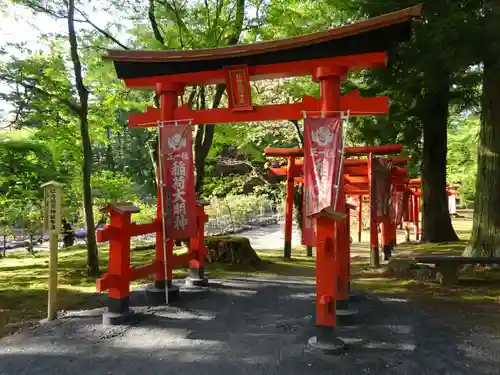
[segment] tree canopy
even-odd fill
[[[150,203],[155,191],[154,155],[156,134],[154,130],[127,128],[127,114],[139,112],[156,102],[152,93],[127,90],[116,76],[112,64],[101,59],[106,49],[146,49],[165,50],[207,48],[283,38],[318,31],[414,5],[420,1],[318,0],[218,0],[194,1],[169,0],[115,1],[72,1],[16,0],[7,4],[10,13],[23,9],[31,17],[24,21],[35,25],[40,17],[54,23],[31,31],[36,36],[37,44],[5,40],[0,47],[0,101],[5,109],[0,125],[0,191],[6,192],[0,200],[1,207],[28,206],[19,203],[39,204],[41,182],[54,178],[66,184],[65,192],[68,214],[83,226],[93,228],[91,217],[97,205],[113,199],[126,199]],[[411,157],[410,173],[414,178],[421,173],[424,180],[424,238],[433,241],[456,239],[447,211],[445,189],[446,182],[460,184],[463,200],[474,201],[476,155],[484,61],[490,57],[477,42],[484,34],[483,2],[476,0],[425,1],[422,22],[415,27],[415,34],[411,41],[391,52],[388,69],[350,74],[343,90],[359,89],[363,95],[388,95],[391,103],[389,116],[356,119],[347,140],[350,145],[393,143],[403,143],[407,154]],[[301,122],[280,121],[263,124],[198,125],[194,130],[197,191],[204,197],[234,193],[276,194],[279,188],[268,183],[263,148],[268,147],[301,147]],[[255,103],[283,103],[297,101],[304,95],[319,96],[319,86],[306,77],[252,83],[252,93]],[[183,100],[198,109],[214,108],[228,104],[223,85],[187,88]],[[85,221],[82,209],[84,202],[87,217]],[[8,18],[10,26],[16,20]]]

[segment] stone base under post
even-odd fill
[[[326,354],[334,354],[343,352],[345,348],[344,342],[336,337],[335,332],[335,328],[328,326],[316,326],[317,336],[311,337],[308,341],[309,346],[314,349],[320,350]]]
[[[185,281],[185,285],[188,286],[208,286],[209,284],[208,279],[204,274],[204,267],[199,267],[201,268],[190,268],[188,271],[188,276]]]
[[[357,318],[359,313],[359,309],[349,306],[349,300],[336,300],[336,311],[335,309],[336,316],[336,320],[338,325],[353,325],[357,323]]]
[[[113,298],[109,298],[108,303],[108,311],[103,314],[102,321],[102,325],[119,325],[131,320],[135,313],[130,309],[130,297],[128,296],[121,299]]]
[[[166,303],[165,290],[165,280],[155,280],[153,284],[148,285],[146,288],[146,294],[148,301],[151,305],[163,305]],[[179,287],[172,284],[172,280],[167,280],[168,290],[168,294],[169,302],[176,300],[179,296]]]

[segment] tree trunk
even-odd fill
[[[484,47],[486,54],[484,61],[482,104],[481,122],[478,149],[478,163],[474,212],[472,233],[465,254],[472,256],[500,256],[500,37],[498,33],[498,25],[500,21],[500,0],[485,2],[485,36],[483,40],[488,42]]]
[[[115,165],[113,155],[113,151],[111,139],[111,127],[107,126],[106,129],[106,135],[107,141],[105,157],[106,159],[106,164],[109,170],[114,171],[115,169]],[[120,144],[123,144],[123,141],[120,141]]]
[[[433,82],[432,87],[428,87],[424,99],[421,118],[423,125],[423,162],[421,171],[423,196],[423,231],[422,242],[440,242],[457,241],[458,237],[452,226],[448,210],[446,187],[447,128],[450,87],[448,76],[446,72],[441,72],[440,76]]]
[[[87,270],[88,274],[98,274],[99,270],[98,253],[96,240],[91,189],[92,159],[92,151],[88,125],[88,99],[89,93],[83,82],[82,68],[80,59],[78,53],[78,45],[74,23],[74,17],[75,7],[74,0],[68,0],[68,31],[70,46],[71,57],[73,64],[76,85],[80,101],[80,107],[78,111],[83,152],[83,193],[85,214],[87,233],[87,249],[88,253],[87,260]]]

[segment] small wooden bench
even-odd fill
[[[442,285],[453,285],[458,284],[458,267],[468,264],[484,264],[482,265],[500,264],[500,257],[470,257],[456,256],[434,255],[416,255],[411,257],[416,263],[435,264],[436,278]]]

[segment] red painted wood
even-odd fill
[[[339,265],[336,259],[340,251],[343,251],[341,241],[338,240],[339,236],[338,232],[339,228],[338,223],[327,217],[318,216],[316,219],[317,229],[316,238],[316,325],[333,327],[336,325],[335,304],[336,294],[338,294],[339,277],[338,270]],[[320,84],[321,106],[321,111],[334,111],[338,110],[340,87],[340,78],[334,76],[321,79]],[[343,209],[345,202],[342,200],[336,203]],[[345,198],[345,194],[339,194],[339,197]],[[342,180],[339,186],[343,186]]]
[[[187,104],[175,109],[170,117],[165,117],[165,120],[181,120],[190,119],[192,125],[211,123],[215,124],[249,122],[256,122],[278,120],[299,120],[303,118],[305,111],[321,112],[321,103],[318,99],[308,96],[304,96],[302,102],[290,104],[281,104],[261,106],[255,106],[252,111],[233,111],[227,108],[222,108],[203,110],[191,110]],[[360,97],[357,91],[345,95],[341,98],[339,110],[344,111],[350,110],[353,116],[371,116],[379,114],[384,114],[388,112],[388,97],[364,98]],[[149,127],[156,126],[157,121],[160,120],[160,110],[153,108],[148,108],[145,113],[129,115],[129,127]]]
[[[336,241],[337,259],[336,258],[338,276],[337,277],[337,287],[335,299],[342,301],[347,301],[348,299],[350,254],[350,242],[348,234],[349,218],[349,209],[346,204],[345,197],[344,185],[341,183],[339,194],[339,209],[346,213],[346,220],[339,220],[334,223],[337,225],[335,240]]]
[[[370,246],[371,264],[377,266],[378,266],[379,261],[376,257],[373,258],[371,253],[378,254],[379,245],[378,240],[378,224],[373,211],[370,207]],[[374,179],[372,178],[371,163],[368,163],[368,175],[370,183],[369,190],[369,195],[375,188]],[[368,158],[369,160],[372,158],[372,154],[369,154]]]
[[[358,205],[358,242],[361,242],[362,233],[363,227],[362,223],[363,213],[363,195],[360,194],[358,197],[359,204]]]
[[[197,236],[190,239],[189,246],[189,268],[197,268],[204,267],[204,263],[205,257],[208,253],[208,249],[205,244],[204,228],[205,224],[208,220],[208,216],[205,214],[203,205],[197,205]]]
[[[365,69],[381,68],[385,66],[387,54],[383,52],[344,56],[330,58],[307,60],[285,63],[253,66],[249,67],[249,74],[252,81],[260,80],[312,75],[319,66],[344,66],[349,68],[349,71],[357,71]],[[225,82],[225,77],[224,70],[219,70],[179,74],[168,76],[158,76],[142,78],[126,79],[124,81],[127,87],[141,89],[149,89],[154,88],[157,83],[169,84],[176,83],[187,85],[213,84]]]
[[[323,217],[316,217],[317,234],[316,255],[316,325],[325,326],[335,326],[336,321],[335,316],[335,298],[336,278],[335,247],[333,235],[335,229],[335,223],[330,219]]]
[[[289,248],[291,252],[292,233],[293,217],[293,209],[294,187],[295,161],[295,157],[292,156],[288,158],[287,176],[286,189],[286,199],[285,222],[285,253]]]
[[[360,156],[369,154],[376,155],[385,155],[389,153],[397,153],[402,151],[396,151],[402,149],[402,145],[398,144],[392,145],[371,146],[349,147],[345,147],[345,157]],[[266,156],[283,157],[293,156],[298,157],[303,157],[303,148],[265,148],[264,153]],[[362,159],[352,159],[344,160],[344,165],[349,166],[362,166],[367,165],[367,158]],[[409,158],[405,157],[397,156],[395,157],[390,157],[393,166],[399,166],[407,164]],[[297,160],[297,166],[303,163],[301,160]]]
[[[107,273],[105,273],[102,278],[97,279],[96,282],[96,291],[99,292],[103,292],[108,290],[111,288],[118,288],[120,283],[120,280],[118,275],[111,275]]]
[[[120,232],[120,236],[111,238],[109,248],[109,257],[108,274],[117,277],[117,283],[108,288],[108,293],[111,298],[123,299],[129,296],[129,284],[128,273],[130,266],[130,236],[129,227],[131,220],[131,213],[120,213],[114,210],[110,210],[110,226]]]
[[[155,220],[151,223],[143,224],[131,224],[130,229],[131,237],[143,235],[151,233],[154,233],[160,230],[161,230],[161,222],[157,220]]]
[[[420,237],[420,197],[415,195],[413,196],[414,204],[414,214],[415,232],[415,236],[417,241],[419,241]]]
[[[162,263],[159,262],[155,260],[154,259],[153,263],[139,267],[131,268],[130,271],[129,276],[130,274],[130,280],[136,280],[147,277],[148,276],[155,273],[156,272],[158,268],[162,267]]]
[[[173,254],[171,256],[171,261],[169,258],[169,263],[171,263],[173,268],[178,265],[185,265],[189,264],[190,258],[189,260],[190,254],[188,253],[184,254],[177,255]],[[171,278],[168,279],[171,280]]]

